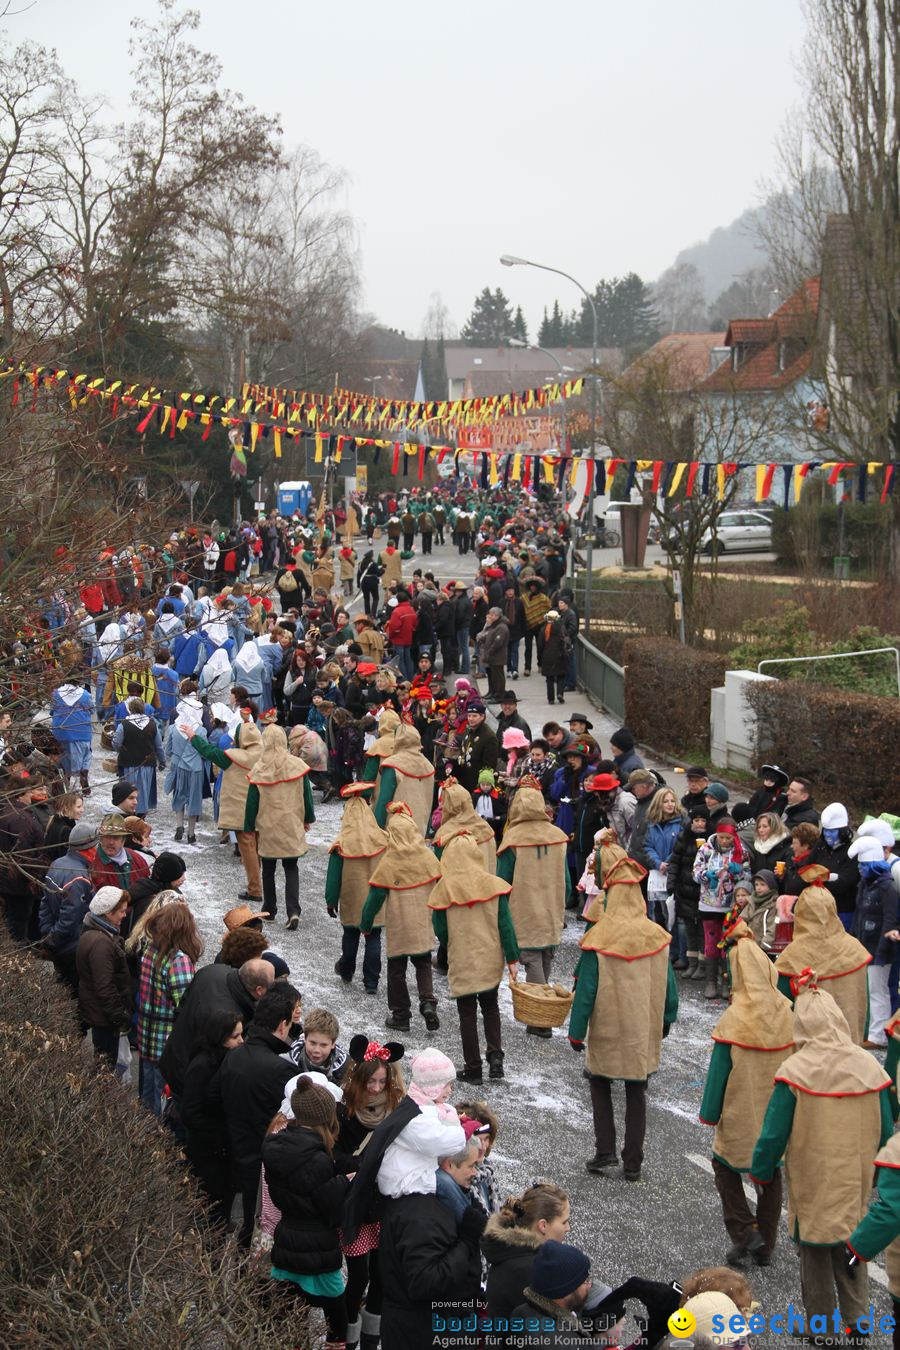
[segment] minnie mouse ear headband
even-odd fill
[[[356,1034],[350,1041],[348,1049],[349,1056],[357,1063],[362,1063],[374,1060],[380,1060],[385,1063],[394,1063],[403,1058],[406,1049],[400,1042],[389,1042],[382,1044],[364,1034]]]

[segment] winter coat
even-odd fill
[[[734,889],[738,881],[747,879],[745,867],[733,858],[734,849],[728,849],[723,853],[719,851],[716,835],[711,835],[698,851],[693,866],[693,879],[700,885],[699,908],[700,913],[725,914],[732,905]]]
[[[746,818],[756,820],[761,814],[770,813],[781,816],[787,807],[787,799],[784,790],[777,788],[772,790],[761,785],[751,796],[744,809]],[[796,819],[793,823],[797,823]]]
[[[539,1327],[540,1340],[532,1343],[540,1345],[541,1350],[554,1350],[558,1347],[564,1347],[568,1350],[581,1344],[598,1345],[593,1329],[580,1325],[575,1314],[565,1313],[554,1301],[544,1298],[526,1287],[525,1300],[511,1312],[516,1325],[526,1327]]]
[[[831,848],[821,836],[812,849],[808,860],[810,864],[817,864],[829,869],[829,879],[825,884],[834,897],[838,914],[851,913],[856,905],[860,877],[857,862],[848,856],[849,841],[840,843],[836,848]]]
[[[644,763],[634,747],[613,756],[613,761],[615,765],[617,774],[622,784],[626,783],[629,776],[634,770],[645,768]]]
[[[479,773],[484,768],[496,769],[499,757],[499,747],[496,735],[485,722],[473,730],[467,726],[461,738],[459,755],[456,771],[456,777],[470,793],[474,793],[477,787]]]
[[[481,1239],[481,1251],[489,1266],[486,1287],[486,1314],[489,1319],[508,1318],[523,1300],[525,1287],[530,1284],[531,1270],[535,1254],[543,1241],[542,1235],[526,1228],[505,1226],[500,1223],[499,1215],[491,1215]],[[502,1346],[506,1339],[504,1333],[489,1333],[493,1336],[492,1345]]]
[[[448,1323],[453,1316],[471,1317],[479,1291],[480,1273],[478,1218],[475,1209],[462,1220],[466,1237],[461,1236],[452,1211],[433,1194],[412,1194],[386,1202],[382,1213],[379,1258],[383,1294],[381,1332],[382,1350],[411,1350],[431,1345],[436,1334],[432,1317],[438,1315]],[[475,1344],[478,1336],[471,1332],[471,1344]]]
[[[99,844],[91,867],[91,878],[95,891],[107,885],[130,891],[134,883],[150,878],[150,868],[145,858],[134,849],[126,846],[125,850],[126,860],[120,864],[110,859]]]
[[[500,602],[500,606],[509,629],[509,642],[519,641],[525,634],[526,630],[525,613],[523,603],[518,597],[504,597]]]
[[[479,634],[476,643],[480,658],[485,667],[496,666],[505,666],[510,636],[510,630],[505,620],[499,619],[491,624],[485,626]]]
[[[252,1018],[254,1001],[242,982],[238,971],[222,964],[214,963],[200,968],[180,1002],[173,1028],[166,1043],[159,1065],[166,1081],[177,1096],[181,1096],[185,1087],[185,1076],[201,1032],[209,1013],[219,1008],[226,1009],[233,1014],[235,1024],[239,1019],[246,1027]]]
[[[750,900],[741,911],[740,916],[750,929],[760,948],[768,955],[773,955],[777,915],[777,906],[778,894],[774,891],[768,891],[762,896],[758,896],[754,893]]]
[[[806,800],[795,805],[786,807],[782,816],[783,823],[789,831],[798,824],[808,822],[818,826],[820,821],[820,816],[811,797]]]
[[[258,1164],[266,1131],[282,1102],[285,1084],[296,1074],[296,1068],[287,1057],[288,1045],[273,1033],[251,1026],[244,1044],[229,1052],[225,1057],[211,1091],[214,1102],[220,1099],[226,1122],[229,1154],[237,1167],[246,1168]]]
[[[857,893],[852,933],[863,945],[878,965],[891,964],[896,948],[896,942],[885,938],[885,933],[897,929],[898,897],[889,867],[885,862],[881,871],[869,877],[861,877]]]
[[[292,1122],[284,1129],[265,1138],[262,1147],[262,1156],[270,1198],[282,1215],[273,1235],[272,1262],[276,1267],[298,1274],[313,1276],[341,1269],[342,1259],[339,1230],[342,1208],[349,1184],[346,1177],[335,1172],[335,1164],[321,1136]]]
[[[44,881],[44,892],[39,911],[39,927],[46,946],[58,957],[74,953],[94,890],[90,876],[90,858],[88,854],[71,850],[51,864]]]
[[[792,856],[790,833],[783,838],[775,840],[771,838],[765,841],[759,841],[754,838],[746,849],[749,868],[751,875],[762,869],[774,870],[776,863],[780,862],[789,863]]]
[[[0,892],[15,895],[24,895],[30,892],[36,893],[45,870],[44,847],[44,828],[29,807],[10,800],[0,813]]]
[[[401,602],[394,608],[384,632],[393,647],[409,647],[412,643],[416,628],[416,612],[408,602]]]
[[[76,950],[76,966],[79,978],[78,995],[79,1015],[85,1024],[92,1027],[111,1027],[123,1033],[129,1030],[133,1009],[132,984],[124,949],[124,943],[117,929],[102,918],[87,912]]]
[[[545,678],[558,678],[566,674],[568,663],[567,638],[562,620],[558,619],[546,622],[537,632],[543,635],[543,645],[540,656],[540,671]]]
[[[211,1158],[221,1159],[226,1153],[226,1124],[220,1101],[210,1090],[224,1057],[224,1053],[201,1050],[191,1057],[186,1071],[184,1089],[180,1104],[180,1117],[188,1132],[188,1154],[195,1165],[204,1163]]]
[[[683,827],[683,819],[679,816],[671,820],[648,825],[644,837],[644,849],[652,867],[658,869],[662,863],[668,863]]]
[[[595,773],[592,765],[586,765],[576,773],[568,762],[564,762],[555,771],[550,787],[550,799],[556,808],[555,824],[571,837],[575,830],[577,804],[581,797],[584,781]]]

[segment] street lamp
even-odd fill
[[[372,377],[363,377],[363,382],[368,383],[372,385],[372,392],[373,398],[377,396],[376,384],[380,386],[383,376],[381,375],[377,375]]]
[[[537,344],[533,344],[519,338],[508,336],[505,341],[509,347],[537,351],[547,356],[555,365],[561,378],[564,373],[573,373],[573,368],[563,364],[552,351]],[[565,395],[561,400],[561,453],[564,457],[567,439],[567,411]],[[563,486],[563,499],[565,504],[565,486]]]
[[[582,292],[590,307],[593,327],[592,340],[592,367],[590,413],[591,435],[590,457],[591,463],[591,475],[588,502],[588,528],[586,558],[585,603],[585,619],[589,631],[591,612],[594,523],[594,510],[596,471],[595,461],[597,432],[597,373],[598,317],[595,302],[587,288],[575,278],[563,270],[509,254],[500,256],[500,264],[510,267],[517,265],[529,266],[561,276],[570,281]]]

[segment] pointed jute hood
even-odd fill
[[[245,769],[251,768],[260,758],[262,751],[262,737],[259,729],[253,721],[241,722],[239,734],[240,744],[229,747],[225,752],[226,756],[236,765]]]
[[[247,776],[251,784],[264,785],[271,785],[298,780],[310,772],[307,764],[289,752],[287,737],[283,728],[275,724],[267,726],[261,737],[262,752]]]
[[[411,724],[401,723],[395,734],[394,744],[391,753],[382,760],[382,766],[391,768],[405,776],[417,779],[433,777],[435,772],[434,767],[422,753],[420,734]]]
[[[442,815],[440,827],[434,837],[435,844],[442,849],[461,832],[470,833],[480,845],[493,838],[494,832],[488,821],[479,816],[475,810],[470,793],[454,778],[450,777],[444,781],[440,796],[440,803]]]
[[[552,846],[569,843],[565,832],[553,825],[547,817],[544,799],[539,789],[520,785],[513,795],[509,810],[507,822],[498,853],[502,853],[509,848]]]
[[[400,724],[400,716],[392,709],[388,708],[383,711],[378,719],[376,739],[366,752],[367,756],[373,756],[383,759],[393,751],[395,734]]]
[[[740,919],[731,929],[729,936],[732,943],[728,951],[731,980],[731,1002],[712,1032],[712,1040],[746,1049],[765,1051],[785,1050],[793,1046],[793,1014],[790,1000],[777,990],[777,973],[772,963],[756,942],[750,929]]]
[[[813,985],[801,989],[795,1001],[793,1039],[797,1049],[781,1066],[775,1080],[815,1096],[857,1096],[880,1091],[892,1081],[873,1055],[852,1042],[848,1022],[830,993]]]
[[[437,880],[440,874],[439,866],[431,849],[426,845],[406,804],[392,804],[388,806],[387,828],[387,845],[370,876],[370,885],[391,890],[410,890]]]
[[[834,899],[830,891],[818,884],[804,888],[794,906],[794,938],[780,954],[775,963],[776,969],[780,975],[798,975],[806,969],[814,970],[819,981],[847,975],[870,963],[872,958],[862,944],[845,930],[838,916]]]
[[[512,884],[503,880],[484,867],[482,850],[473,835],[462,833],[451,840],[445,849],[440,860],[441,877],[430,896],[429,904],[432,909],[447,909],[453,906],[465,906],[482,903],[509,892],[512,888]]]
[[[671,935],[648,918],[640,881],[647,873],[640,864],[628,857],[620,845],[604,844],[599,851],[601,880],[605,889],[605,899],[601,902],[598,896],[588,915],[592,918],[598,914],[599,902],[603,904],[603,909],[580,943],[582,949],[595,951],[601,955],[630,961],[652,956],[668,947],[671,942]]]
[[[346,798],[339,834],[330,846],[329,852],[337,852],[344,859],[376,857],[385,852],[389,842],[388,833],[379,827],[371,807],[362,795],[355,794]]]

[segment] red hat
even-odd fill
[[[619,780],[615,775],[608,773],[601,773],[593,776],[584,783],[584,789],[590,791],[613,791],[620,786]]]
[[[422,700],[431,700],[432,696],[431,691],[426,686],[421,686],[418,688],[411,691],[413,697]]]
[[[368,676],[376,674],[378,670],[378,666],[374,663],[370,662],[359,662],[356,669],[359,674],[364,676]]]

